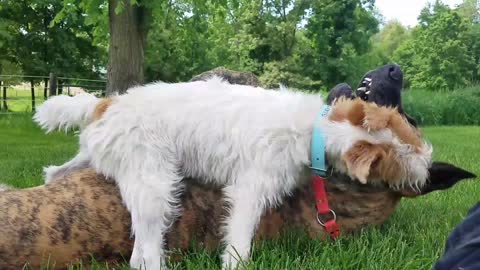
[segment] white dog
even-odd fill
[[[182,191],[182,179],[187,176],[223,186],[223,190],[231,205],[230,214],[226,221],[225,236],[226,249],[222,257],[224,267],[237,266],[239,260],[247,260],[254,231],[265,209],[277,204],[297,186],[301,185],[309,171],[311,138],[316,116],[324,103],[321,96],[284,90],[279,91],[229,84],[215,78],[205,82],[179,83],[175,84],[157,83],[131,89],[127,94],[107,99],[101,99],[85,94],[74,97],[60,96],[49,99],[38,110],[34,118],[41,126],[49,131],[59,128],[67,129],[76,126],[85,126],[80,135],[80,150],[75,158],[63,165],[46,168],[46,182],[82,167],[91,166],[101,173],[114,179],[119,186],[124,202],[131,213],[135,244],[130,262],[131,266],[150,270],[165,267],[164,234],[180,211],[178,204],[179,195]],[[336,169],[350,174],[363,181],[391,176],[369,171],[374,166],[385,166],[381,171],[388,171],[388,166],[395,166],[402,173],[394,184],[405,183],[422,185],[427,177],[431,154],[430,146],[423,144],[416,148],[404,143],[389,129],[368,132],[365,128],[346,121],[335,121],[325,118],[317,122],[326,136],[326,151],[329,160]],[[391,148],[376,148],[375,158],[362,160],[363,156],[357,154],[350,162],[344,157],[359,141],[368,142],[357,150],[365,151],[365,147],[383,145]],[[357,169],[355,163],[359,160],[368,163],[368,168]],[[395,153],[395,160],[389,159],[391,153]]]

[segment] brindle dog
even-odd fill
[[[21,190],[8,190],[0,193],[0,270],[20,269],[27,263],[36,270],[42,265],[55,264],[56,268],[65,268],[68,264],[88,261],[93,256],[97,261],[122,262],[129,257],[132,250],[133,241],[130,237],[130,214],[123,205],[118,189],[114,184],[91,170],[81,170],[47,185]],[[384,187],[375,187],[360,184],[343,175],[333,173],[325,183],[331,207],[335,211],[343,234],[354,232],[368,225],[380,225],[392,214],[401,198],[419,196],[435,190],[446,189],[463,179],[474,177],[473,174],[445,163],[434,163],[430,170],[431,176],[429,184],[419,193],[412,190],[393,191]],[[217,189],[196,185],[192,180],[184,193],[182,214],[172,227],[167,237],[167,245],[169,249],[188,249],[193,240],[206,249],[212,249],[218,246],[221,238],[220,224],[225,211],[221,192]],[[262,219],[256,234],[256,240],[273,238],[284,232],[286,228],[296,227],[305,231],[311,238],[326,238],[327,234],[322,226],[317,223],[314,195],[309,185],[299,189],[278,208],[270,210]]]
[[[122,262],[130,256],[133,241],[130,237],[130,215],[123,205],[116,186],[91,170],[81,170],[48,185],[22,190],[9,190],[0,192],[0,269],[21,269],[27,262],[33,269],[48,264],[55,264],[56,268],[65,268],[67,264],[88,260],[93,256],[98,261]],[[416,197],[432,191],[449,188],[462,179],[473,178],[473,174],[449,164],[435,162],[430,169],[430,182],[422,191],[404,190],[395,191],[381,186],[362,185],[343,175],[332,173],[326,183],[326,187],[331,206],[337,213],[338,222],[343,233],[354,232],[368,225],[382,224],[393,212],[401,197]],[[173,226],[167,237],[168,249],[178,248],[187,249],[193,240],[208,249],[217,247],[221,238],[220,223],[225,212],[221,192],[215,188],[196,185],[194,181],[189,181],[183,200],[183,213]],[[263,218],[257,230],[256,239],[271,238],[281,234],[286,228],[297,227],[306,232],[312,238],[327,237],[323,227],[317,223],[314,196],[310,185],[299,189],[279,208],[270,210]]]

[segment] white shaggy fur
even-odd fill
[[[247,260],[251,242],[256,227],[265,209],[281,202],[283,198],[304,181],[301,175],[307,175],[310,163],[310,141],[315,118],[323,104],[321,96],[289,91],[274,91],[238,85],[231,85],[215,78],[210,81],[172,84],[158,83],[132,89],[126,95],[118,96],[100,119],[86,126],[80,135],[80,152],[73,160],[64,165],[47,169],[47,181],[74,168],[91,165],[99,172],[116,180],[123,199],[132,216],[132,225],[135,236],[134,250],[130,262],[131,266],[155,270],[165,266],[163,245],[165,232],[179,213],[178,196],[182,189],[182,179],[187,176],[221,185],[231,205],[230,214],[226,220],[225,235],[226,249],[222,257],[224,267],[237,265],[238,259]],[[339,171],[348,172],[340,157],[358,140],[365,140],[373,143],[392,142],[401,143],[388,131],[370,133],[346,122],[335,123],[322,118],[319,124],[325,133],[328,158]],[[79,97],[70,98],[54,97],[45,103],[35,116],[35,120],[45,129],[67,128],[90,119],[96,102],[95,98]],[[428,150],[421,156],[404,147],[405,167],[411,174],[412,178],[407,180],[420,185],[425,181],[430,158]]]
[[[34,120],[44,129],[48,132],[50,132],[56,129],[63,129],[66,131],[71,128],[79,126],[81,127],[85,124],[91,121],[91,117],[95,108],[96,103],[99,101],[95,96],[87,93],[83,93],[72,97],[64,95],[60,95],[47,100],[43,105],[39,107],[34,116]]]
[[[1,192],[12,189],[13,188],[5,184],[1,183],[0,184],[0,192]]]

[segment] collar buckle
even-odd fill
[[[310,166],[309,168],[311,169],[313,174],[316,175],[320,176],[325,179],[327,179],[327,171],[329,171],[325,168],[321,168]]]

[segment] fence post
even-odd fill
[[[4,80],[3,85],[3,109],[4,111],[8,111],[7,98],[7,85]]]
[[[49,91],[50,96],[54,96],[56,95],[57,85],[57,78],[56,74],[52,73],[50,73],[49,76]]]
[[[44,79],[44,100],[48,99],[47,98],[48,90],[48,83],[49,79],[45,78]]]
[[[2,88],[3,82],[4,81],[0,81],[0,90]],[[0,101],[0,113],[3,109],[2,108],[2,104]],[[0,100],[2,100],[2,96],[0,91]]]
[[[63,81],[64,80],[60,79],[58,81],[58,95],[61,95],[63,91]]]
[[[35,97],[34,82],[33,80],[30,81],[31,87],[31,98],[32,98],[31,102],[32,108],[32,112],[35,112]]]

